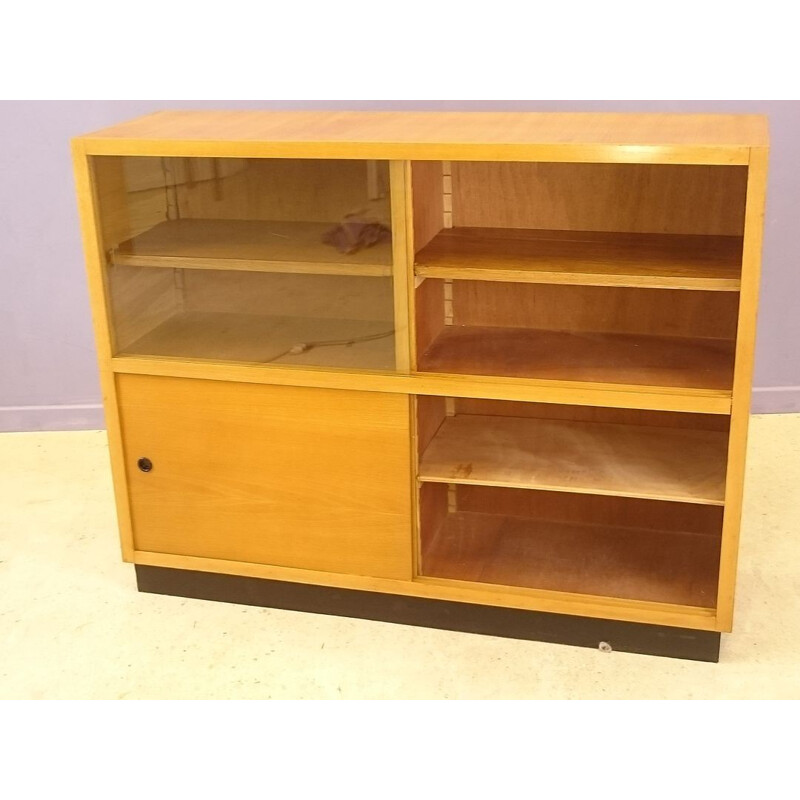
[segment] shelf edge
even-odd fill
[[[536,491],[543,491],[596,496],[608,496],[682,503],[697,505],[724,506],[724,500],[718,500],[681,496],[665,496],[646,493],[612,491],[600,489],[566,488],[558,484],[510,482],[483,480],[476,480],[423,474],[420,472],[417,477],[421,483],[432,483],[462,485],[483,486],[499,488],[512,488]]]
[[[399,393],[539,402],[567,405],[578,405],[730,415],[731,393],[721,390],[671,390],[661,387],[527,380],[432,373],[410,373],[348,370],[331,368],[313,369],[302,367],[271,367],[262,364],[119,354],[110,359],[112,372],[124,374],[143,374],[256,383]]]
[[[374,277],[392,277],[392,265],[364,264],[336,264],[332,262],[304,262],[225,258],[216,259],[205,257],[153,256],[145,256],[122,254],[117,253],[113,258],[112,267],[124,266],[131,267],[196,269],[228,271],[244,271],[272,273],[339,275]]]
[[[599,286],[684,290],[740,292],[741,280],[732,278],[679,278],[672,279],[656,276],[615,275],[587,272],[564,273],[551,270],[538,270],[503,268],[482,268],[458,266],[438,266],[416,265],[415,270],[416,277],[446,279],[543,284]]]
[[[652,145],[573,143],[406,142],[338,141],[275,141],[208,139],[141,139],[121,137],[103,137],[90,135],[78,139],[88,156],[228,157],[235,158],[285,158],[411,160],[458,160],[591,163],[695,164],[728,166],[748,165],[750,157],[750,145]]]

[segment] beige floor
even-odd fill
[[[438,631],[371,622],[140,594],[135,589],[133,569],[119,560],[104,432],[0,434],[0,698],[800,698],[800,437],[800,414],[754,417],[751,437],[735,633],[724,637],[720,664],[715,665]]]

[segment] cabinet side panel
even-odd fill
[[[111,368],[111,360],[114,343],[110,324],[109,301],[104,279],[106,265],[104,239],[109,233],[103,230],[99,210],[101,200],[97,183],[97,175],[81,141],[73,142],[73,162],[91,308],[98,360],[99,373],[107,431],[122,555],[125,561],[133,561],[134,550],[121,431],[114,375]]]
[[[412,568],[409,401],[405,395],[248,384],[147,376],[119,375],[118,384],[136,550],[398,579],[410,579]],[[153,468],[145,473],[136,468],[139,458],[149,458]]]
[[[108,281],[113,319],[115,347],[115,352],[123,352],[131,345],[169,319],[178,311],[181,303],[181,296],[176,284],[176,277],[173,270],[160,270],[143,267],[127,267],[111,266],[108,272]]]
[[[167,184],[162,158],[130,158],[110,156],[92,158],[92,166],[104,251],[110,251],[122,243],[168,219]]]
[[[748,175],[747,198],[742,280],[735,363],[723,530],[718,599],[718,624],[721,631],[730,631],[732,627],[738,553],[752,382],[765,205],[768,156],[768,148],[752,148]]]

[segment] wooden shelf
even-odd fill
[[[507,516],[469,512],[455,512],[447,515],[439,530],[430,534],[423,545],[422,572],[424,576],[456,580],[713,608],[716,600],[720,541],[716,535],[543,521]]]
[[[717,291],[738,291],[740,287],[742,237],[656,234],[632,234],[463,227],[440,231],[416,256],[415,272],[417,276],[451,279],[601,286],[614,286]]]
[[[376,321],[289,317],[211,312],[185,312],[176,314],[124,349],[122,355],[143,355],[287,365],[298,365],[382,370],[395,368],[394,335],[348,345],[315,347],[303,353],[280,355],[296,344],[349,339],[380,334],[393,330],[390,321]]]
[[[392,250],[390,242],[380,243],[352,254],[344,254],[322,241],[323,234],[333,227],[331,223],[202,219],[186,219],[163,222],[122,244],[111,256],[115,265],[176,268],[246,270],[250,271],[373,276],[389,276],[392,272]]]
[[[474,415],[466,414],[446,418],[423,454],[419,468],[419,479],[424,482],[450,483],[525,488],[718,505],[724,504],[727,438],[725,432],[563,420]]]
[[[705,389],[731,391],[733,378],[734,343],[726,340],[606,333],[579,333],[528,329],[453,325],[444,327],[427,350],[418,357],[418,370],[424,372],[482,375],[674,388]]]

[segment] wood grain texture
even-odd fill
[[[719,237],[550,231],[488,228],[454,228],[440,232],[416,256],[415,272],[418,276],[467,280],[601,286],[617,286],[738,292],[740,284],[742,241],[737,237]]]
[[[331,275],[315,275],[288,273],[241,272],[221,270],[188,270],[181,270],[184,286],[184,306],[186,310],[302,317],[392,320],[394,304],[392,278]]]
[[[625,527],[604,527],[593,523],[575,524],[552,522],[482,513],[457,512],[448,514],[440,529],[426,538],[423,543],[422,566],[424,575],[481,583],[515,586],[680,604],[713,608],[716,598],[719,539],[698,534]]]
[[[399,372],[410,372],[413,357],[410,300],[410,286],[413,279],[413,269],[409,242],[410,238],[408,212],[410,202],[408,164],[400,161],[392,161],[389,166],[390,182],[392,246],[393,276],[393,318],[395,353],[395,367]]]
[[[419,161],[411,163],[413,214],[413,244],[414,252],[418,252],[425,247],[443,229],[443,176],[442,163],[438,161]]]
[[[659,336],[735,340],[738,300],[736,293],[612,287],[518,284],[477,281],[453,281],[453,325],[511,327],[579,333],[637,334]]]
[[[218,360],[239,362],[362,369],[390,370],[394,368],[395,347],[391,321],[274,316],[238,313],[189,311],[175,314],[121,351],[125,354]],[[304,352],[292,354],[287,351],[299,343],[315,345]]]
[[[438,531],[443,524],[448,514],[448,486],[444,484],[428,483],[418,484],[417,501],[418,506],[416,540],[417,547],[415,571],[415,576],[422,574],[423,542],[423,535],[430,536],[432,531]]]
[[[116,389],[115,375],[111,365],[115,342],[111,319],[111,302],[106,281],[106,242],[121,229],[104,226],[100,205],[101,199],[96,160],[89,158],[82,144],[79,140],[71,145],[81,232],[86,263],[86,273],[105,418],[122,557],[126,562],[133,559],[134,545],[127,487],[127,471],[123,451],[121,425]],[[129,223],[126,217],[121,224],[127,232]]]
[[[178,158],[165,160],[174,182],[178,216],[183,219],[262,220],[292,222],[298,221],[337,224],[349,213],[356,212],[369,205],[385,224],[390,225],[388,164],[384,161],[313,159],[212,159]],[[380,198],[369,198],[377,183],[383,193]],[[207,165],[214,169],[210,177],[197,174]]]
[[[685,428],[729,432],[729,419],[726,415],[704,414],[679,414],[663,411],[568,405],[554,403],[514,402],[481,398],[454,398],[454,414],[475,414],[489,416],[528,417],[542,419],[562,419],[589,422],[604,422],[622,424],[642,425],[652,427]]]
[[[665,115],[297,115],[163,115],[76,144],[87,256],[125,557],[159,563],[405,593],[694,627],[729,629],[736,565],[766,164],[766,126],[763,118]],[[316,446],[315,414],[320,413],[325,453],[376,450],[374,434],[357,426],[391,424],[394,453],[405,447],[403,477],[378,489],[395,499],[344,493],[348,519],[399,508],[397,483],[405,483],[405,521],[388,526],[405,535],[402,569],[361,530],[346,551],[358,564],[309,566],[309,558],[330,556],[333,550],[275,539],[279,558],[263,558],[262,531],[244,536],[244,552],[228,555],[219,530],[200,538],[204,553],[157,552],[133,539],[127,514],[128,465],[122,452],[115,372],[119,381],[157,381],[146,373],[200,377],[201,394],[147,391],[134,426],[149,435],[166,418],[158,443],[181,455],[203,434],[225,444],[198,451],[181,467],[168,497],[200,496],[199,505],[226,491],[235,515],[252,516],[263,495],[252,487],[262,465],[248,460],[248,469],[218,463],[229,440],[250,458],[253,425],[274,425],[279,449],[296,456],[304,436]],[[251,272],[228,288],[216,270],[177,271],[127,267],[117,277],[103,271],[108,250],[173,215],[206,219],[334,222],[351,197],[380,195],[381,173],[392,158],[403,187],[393,198],[394,250],[389,264],[406,272],[370,278]],[[588,458],[588,477],[617,480],[660,500],[629,499],[606,486],[570,489],[585,461],[564,465],[565,483],[548,491],[424,482],[417,523],[429,532],[459,517],[508,519],[495,548],[506,582],[522,571],[520,585],[493,586],[466,575],[414,579],[413,443],[433,437],[429,452],[463,416],[572,430],[557,452]],[[458,357],[438,374],[395,374],[409,348],[397,337],[389,365],[224,363],[237,337],[258,351],[281,324],[274,316],[293,317],[313,329],[394,317],[394,329],[419,323],[424,347],[416,366],[451,332],[443,330],[443,280],[459,276],[432,273],[413,291],[414,227],[435,236],[436,180],[447,160],[453,216],[468,215],[506,231],[481,231],[479,248],[461,247],[461,255],[481,261],[476,273],[453,287],[452,328],[467,334]],[[106,278],[131,299],[118,343],[157,331],[174,295],[180,310],[167,321],[207,316],[186,339],[203,346],[204,355],[116,357]],[[303,529],[307,512],[345,513],[332,498],[339,487],[333,461],[303,484],[310,458],[296,458],[286,476],[268,475],[281,496],[273,507],[280,531]],[[305,279],[370,281],[395,287],[374,303],[389,313],[338,313],[328,282],[312,290]],[[256,393],[350,394],[360,386],[374,412],[329,410],[327,399],[311,403],[266,401],[268,421],[256,417]],[[432,192],[430,208],[414,207],[411,159],[423,159]],[[551,228],[546,245],[573,266],[554,270],[526,248],[543,236],[531,228]],[[526,459],[526,437],[514,434],[501,448],[500,471]],[[635,439],[641,430],[681,442],[667,459]],[[531,409],[531,416],[513,417],[495,404],[512,400],[580,406]],[[561,584],[551,589],[528,585],[525,559],[557,577]],[[702,234],[705,252],[682,255],[666,235]],[[568,583],[592,567],[593,558],[607,565],[607,585]],[[194,546],[198,536],[175,513],[165,535]],[[723,498],[725,502],[718,617],[708,596],[716,591],[716,569]],[[480,353],[511,373],[459,371]],[[230,479],[209,483],[198,464],[210,453]],[[626,434],[586,445],[582,428],[623,428]],[[329,446],[326,437],[344,416],[358,431]],[[260,277],[285,281],[288,294],[255,291]],[[594,252],[573,252],[574,231],[589,230]],[[436,427],[444,397],[455,397],[457,416]],[[728,257],[739,242],[712,238],[744,235],[742,270]],[[150,506],[162,519],[175,511],[160,493]],[[650,568],[656,560],[673,572],[669,589]],[[549,350],[544,372],[525,371],[530,360]],[[366,295],[347,289],[336,295],[363,308]],[[638,234],[648,234],[647,255],[633,253]],[[296,304],[290,313],[266,309],[283,298]],[[552,285],[566,273],[587,285]],[[432,324],[413,308],[414,300],[426,302]],[[406,394],[424,396],[411,417]],[[327,306],[323,313],[298,313],[314,303]],[[113,154],[145,154],[134,164]],[[681,421],[669,421],[666,410],[682,410]],[[496,237],[506,240],[498,255],[492,250]],[[389,394],[395,398],[389,411],[379,403]],[[732,374],[731,351],[736,339],[736,372]],[[320,536],[332,526],[313,524]],[[496,430],[487,449],[499,446]],[[725,459],[730,410],[730,449]]]
[[[115,347],[115,352],[124,352],[136,341],[181,311],[182,295],[176,284],[176,276],[172,270],[154,270],[132,267],[123,269],[110,269],[106,275],[110,299]]]
[[[411,578],[411,498],[409,474],[410,450],[408,398],[397,395],[275,387],[138,376],[117,376],[136,549],[141,550],[402,579]],[[138,457],[150,457],[153,471],[144,474],[135,467]]]
[[[596,231],[668,234],[743,235],[746,167],[679,166],[627,164],[569,164],[502,162],[453,162],[453,227],[528,228],[551,230]]]
[[[392,278],[248,272],[217,270],[177,270],[182,286],[177,298],[173,271],[119,266],[109,271],[116,325],[123,336],[118,337],[117,353],[263,363],[278,356],[275,363],[390,370],[395,368]],[[297,355],[280,355],[297,343],[340,341],[338,345],[313,348]],[[346,344],[355,338],[384,334],[383,338]]]
[[[768,152],[766,148],[755,148],[751,151],[747,195],[747,204],[741,298],[739,314],[727,475],[725,516],[723,530],[718,603],[720,629],[727,631],[732,629],[746,459],[751,393],[754,363],[758,300],[760,281],[768,164]]]
[[[730,398],[733,370],[733,344],[724,340],[701,339],[625,334],[601,334],[535,330],[516,328],[450,326],[442,329],[432,345],[418,358],[418,369],[424,372],[472,375],[492,375],[518,378],[597,383],[634,386],[641,388],[653,387],[721,390]],[[688,410],[702,411],[707,409],[696,407]]]
[[[424,481],[538,489],[720,505],[724,502],[725,468],[727,438],[725,433],[616,424],[469,415],[460,415],[446,419],[421,458],[419,478]]]
[[[446,417],[446,401],[444,397],[433,395],[428,396],[420,395],[415,398],[415,431],[417,443],[417,453],[420,458],[443,423]]]
[[[93,189],[96,194],[95,210],[98,216],[104,254],[114,249],[121,243],[130,239],[167,220],[169,211],[166,190],[166,178],[161,159],[144,157],[135,159],[108,156],[92,158]],[[131,192],[132,184],[136,191]],[[142,177],[136,182],[137,175]]]
[[[323,240],[324,234],[331,229],[331,223],[289,222],[255,220],[181,219],[164,222],[122,243],[112,256],[114,264],[147,267],[241,270],[270,272],[378,276],[389,276],[392,271],[392,251],[390,242],[380,243],[352,254],[344,254]]]
[[[594,495],[460,484],[455,486],[456,511],[497,514],[508,517],[519,517],[580,525],[595,524],[606,527],[620,527],[700,534],[720,540],[724,508],[720,506],[623,497],[608,495]]]
[[[756,115],[646,113],[407,112],[364,112],[163,111],[86,135],[82,140],[89,153],[245,157],[400,159],[460,159],[554,161],[746,164],[750,147],[767,144],[766,118]]]
[[[439,279],[425,279],[419,287],[414,291],[414,307],[416,319],[416,360],[414,365],[417,369],[421,369],[420,364],[426,352],[441,334],[445,327],[445,304],[444,281]]]
[[[145,356],[121,355],[111,359],[112,370],[120,374],[138,374],[193,378],[208,380],[231,380],[243,383],[351,389],[358,390],[458,397],[477,397],[513,401],[556,403],[583,406],[606,406],[625,409],[645,409],[725,415],[730,414],[731,398],[730,391],[567,381],[507,378],[493,376],[413,373],[408,375],[393,372],[349,370],[318,367],[298,367],[249,363],[243,364],[206,359],[173,358],[166,356]]]

